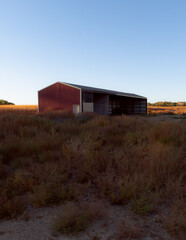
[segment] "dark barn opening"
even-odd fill
[[[113,115],[130,114],[146,114],[147,105],[147,101],[145,99],[141,99],[135,98],[119,96],[111,95],[109,97],[109,115]]]

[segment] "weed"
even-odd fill
[[[153,207],[152,199],[150,199],[150,198],[146,193],[144,196],[144,194],[140,196],[141,197],[137,199],[133,199],[132,202],[132,210],[136,213],[138,214],[145,215],[152,212],[154,208]]]
[[[98,218],[100,218],[102,212],[100,208],[96,211],[95,204],[82,204],[78,206],[72,203],[67,203],[69,204],[66,204],[64,212],[61,212],[54,221],[53,226],[53,230],[63,234],[72,235],[73,235],[86,230],[87,227],[89,226],[90,222]]]
[[[97,233],[95,233],[91,235],[89,233],[88,235],[90,240],[101,240],[101,239]]]
[[[133,225],[133,226],[130,224],[126,224],[125,220],[123,220],[119,227],[118,232],[118,239],[121,240],[127,239],[131,239],[135,238],[136,239],[140,239],[141,237],[142,231],[139,225]]]
[[[40,185],[34,187],[34,192],[31,196],[31,201],[34,207],[39,207],[56,204],[69,200],[72,200],[74,197],[74,193],[73,195],[72,189],[65,189],[63,185],[61,183],[57,183],[53,182],[54,183],[48,182],[47,182]]]
[[[23,215],[22,220],[27,221],[31,218],[30,217],[26,211]]]
[[[23,213],[26,207],[25,199],[22,197],[13,197],[12,199],[4,201],[4,203],[0,201],[1,206],[0,211],[0,218],[6,218],[4,217],[10,218],[14,218],[21,214],[22,213]]]
[[[183,239],[185,239],[186,229],[186,211],[185,204],[184,200],[178,200],[177,204],[174,203],[171,207],[168,212],[164,213],[161,217],[161,221],[164,227],[171,235],[176,237],[182,240]]]

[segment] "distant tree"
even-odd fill
[[[177,105],[180,106],[186,106],[186,102],[178,102]]]
[[[186,106],[186,102],[169,102],[165,101],[163,102],[149,103],[148,102],[148,106],[154,106],[161,107],[176,106]]]
[[[5,100],[0,99],[0,105],[16,105],[13,103],[9,102]]]

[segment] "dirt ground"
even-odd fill
[[[0,225],[0,239],[3,240],[76,240],[74,239],[81,240],[103,240],[126,239],[158,240],[169,240],[173,239],[163,228],[160,220],[158,215],[140,216],[135,214],[129,210],[129,206],[115,206],[109,205],[105,206],[106,210],[106,217],[100,220],[93,222],[86,231],[75,236],[71,236],[59,235],[53,232],[52,227],[52,223],[54,219],[60,211],[65,211],[65,205],[49,208],[37,208],[39,209],[30,208],[21,216],[17,219],[13,220],[1,220]],[[118,238],[120,230],[119,226],[123,226],[123,238]]]

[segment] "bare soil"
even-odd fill
[[[76,240],[103,240],[126,239],[158,240],[159,239],[164,240],[168,240],[173,239],[163,228],[160,219],[158,215],[140,216],[133,213],[129,208],[129,206],[115,206],[106,204],[106,209],[107,215],[104,219],[93,222],[86,231],[77,235],[73,236],[57,235],[59,234],[54,233],[51,226],[53,221],[60,211],[65,211],[65,205],[63,205],[47,208],[29,208],[23,215],[18,218],[14,220],[1,220],[0,225],[0,239],[3,240]],[[123,238],[119,238],[119,234],[121,226],[125,227],[124,231]],[[133,236],[137,236],[134,239]]]

